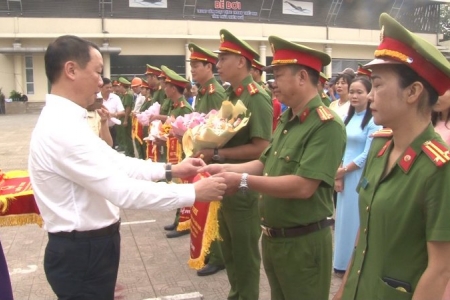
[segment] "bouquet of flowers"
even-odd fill
[[[234,106],[230,101],[224,101],[220,110],[218,111],[211,111],[205,118],[205,122],[187,130],[183,136],[183,149],[186,156],[191,156],[199,150],[209,148],[221,148],[242,128],[246,126],[251,115],[246,115],[247,109],[240,99]]]
[[[156,102],[146,110],[136,115],[138,122],[144,126],[149,126],[149,119],[154,115],[159,115],[161,105],[157,102]]]
[[[172,117],[171,120],[172,131],[173,135],[178,136],[183,136],[185,133],[189,128],[191,129],[199,125],[204,124],[205,120],[205,114],[196,112],[192,112],[194,113],[187,114],[183,116],[178,116],[176,119]]]

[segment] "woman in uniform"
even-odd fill
[[[431,123],[431,113],[439,95],[444,94],[450,85],[450,64],[436,48],[423,39],[410,32],[387,14],[382,14],[380,18],[381,32],[381,43],[375,53],[375,60],[368,64],[372,70],[372,88],[369,99],[375,124],[390,128],[375,133],[364,171],[358,186],[359,198],[360,229],[353,256],[335,299],[442,299],[445,287],[450,278],[450,193],[450,163],[449,148],[435,131]]]

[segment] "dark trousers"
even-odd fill
[[[114,126],[109,127],[109,129],[113,142],[112,148],[115,148],[117,145],[116,133],[116,129],[115,126],[117,125],[112,125]]]
[[[63,237],[49,234],[49,240],[45,251],[44,262],[44,268],[48,282],[57,296],[59,300],[113,300],[119,265],[120,255],[120,233],[117,231],[111,235],[91,238],[77,238]]]
[[[10,278],[7,265],[2,246],[0,241],[0,299],[5,300],[13,300],[13,296]]]

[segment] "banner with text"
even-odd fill
[[[201,5],[197,5],[196,14],[203,14],[210,15],[212,19],[233,20],[245,20],[246,16],[258,17],[258,11],[253,11],[248,7],[252,6],[254,9],[255,7],[254,3],[243,3],[243,1],[231,1],[219,0],[217,1],[211,1],[210,7],[201,7]]]

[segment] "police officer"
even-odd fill
[[[227,143],[223,149],[204,149],[198,152],[196,156],[203,155],[205,162],[218,162],[239,163],[253,160],[258,158],[269,143],[272,130],[272,105],[271,100],[263,88],[254,81],[250,74],[252,60],[258,56],[257,52],[245,42],[239,39],[223,28],[220,32],[220,43],[217,68],[222,81],[230,82],[231,87],[227,90],[230,102],[235,103],[240,99],[252,115],[247,126],[243,128]],[[221,245],[226,269],[231,288],[228,299],[258,299],[259,293],[260,256],[258,244],[261,233],[257,208],[257,194],[253,191],[246,194],[238,194],[228,197],[219,210],[219,232],[222,239]]]
[[[209,50],[196,45],[191,42],[188,46],[191,53],[189,61],[190,61],[192,79],[199,85],[198,93],[194,111],[207,114],[212,110],[219,110],[223,101],[227,98],[224,88],[218,82],[215,78],[213,73],[215,64],[217,63],[217,55]],[[225,268],[219,241],[216,240],[211,243],[210,248],[210,252],[207,259],[207,263],[202,269],[197,271],[197,276],[206,276],[214,274]]]
[[[275,80],[273,84],[275,97],[291,108],[281,116],[271,144],[264,151],[259,160],[237,165],[228,164],[207,166],[206,169],[212,173],[231,171],[236,173],[224,173],[217,175],[224,177],[229,184],[229,192],[246,193],[250,191],[258,192],[260,220],[263,233],[262,240],[262,251],[264,268],[271,288],[271,299],[291,300],[302,299],[328,299],[331,279],[332,257],[332,237],[331,230],[333,209],[332,194],[335,174],[341,162],[345,146],[346,136],[344,125],[337,115],[324,106],[317,91],[317,84],[321,68],[330,63],[330,57],[325,53],[272,36],[268,38],[272,47],[273,59],[271,67]]]
[[[150,87],[151,91],[151,95],[152,101],[149,106],[150,106],[154,103],[157,102],[162,105],[163,101],[166,97],[165,96],[164,89],[159,79],[158,79],[161,74],[162,70],[154,66],[147,64],[146,67],[146,73],[145,73],[147,80],[147,82]]]
[[[132,128],[131,119],[131,112],[134,106],[133,94],[131,90],[129,89],[131,84],[126,78],[120,76],[119,80],[119,96],[122,102],[123,106],[125,110],[125,114],[123,118],[121,118],[122,123],[118,130],[117,135],[119,147],[123,151],[124,151],[126,156],[134,157],[134,150],[132,142],[131,133],[131,126]]]
[[[335,299],[441,299],[450,276],[450,187],[449,147],[435,131],[430,122],[432,107],[437,101],[438,95],[444,94],[450,85],[450,64],[440,51],[423,39],[409,31],[386,13],[380,15],[381,41],[375,53],[375,59],[366,66],[371,68],[373,87],[369,97],[375,123],[391,129],[375,133],[364,171],[358,186],[359,198],[360,230],[352,260]]]

